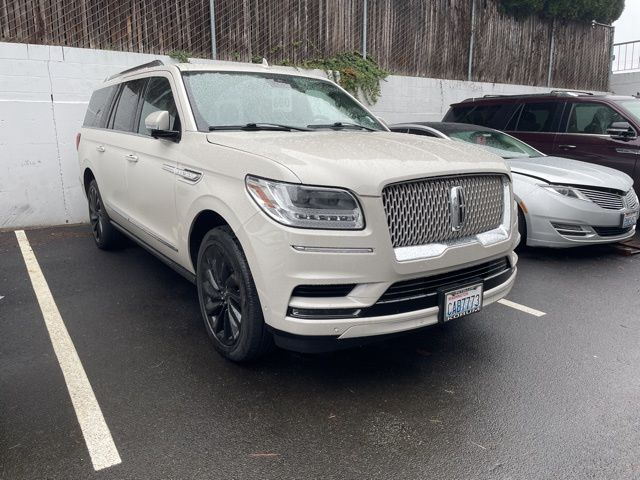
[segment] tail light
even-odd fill
[[[77,151],[79,149],[79,145],[81,137],[81,133],[79,131],[76,136],[75,145],[76,143],[76,147]]]

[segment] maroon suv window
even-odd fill
[[[540,103],[526,103],[522,109],[518,119],[515,131],[526,132],[552,132],[557,110],[561,104],[558,102],[544,102]]]
[[[610,125],[615,122],[623,122],[628,121],[608,106],[600,103],[590,103],[582,102],[572,104],[571,112],[568,121],[566,131],[567,133],[596,134],[605,135]]]

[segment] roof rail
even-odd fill
[[[158,66],[162,66],[165,64],[161,60],[157,59],[147,63],[143,64],[127,69],[115,74],[108,77],[106,81],[111,80],[122,75],[136,71],[142,69],[154,67]]]
[[[553,90],[549,93],[557,95],[572,95],[570,96],[587,95],[591,96],[595,95],[592,92],[575,90]]]

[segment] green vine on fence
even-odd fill
[[[625,0],[500,0],[500,4],[503,11],[517,17],[522,17],[534,14],[538,14],[553,19],[573,21],[590,22],[593,20],[606,23],[612,23],[620,17],[624,8]]]
[[[344,52],[328,58],[318,58],[305,61],[296,66],[308,69],[319,69],[324,70],[328,77],[339,84],[350,93],[363,99],[371,105],[376,104],[381,92],[380,82],[386,79],[390,73],[383,69],[370,57],[364,58],[359,52]]]
[[[189,58],[193,55],[189,52],[184,51],[180,50],[176,50],[178,51],[172,51],[168,53],[168,56],[173,59],[180,63],[190,63],[190,62]]]

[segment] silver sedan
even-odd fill
[[[503,157],[512,168],[514,195],[518,204],[519,226],[520,232],[527,245],[562,248],[588,244],[620,242],[634,236],[640,207],[631,178],[626,174],[611,168],[564,158],[547,156],[518,139],[499,131],[475,125],[437,122],[420,122],[392,125],[391,131],[439,137],[444,140],[468,142],[491,151]]]

